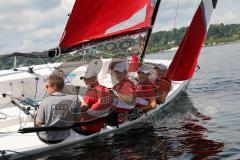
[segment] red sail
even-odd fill
[[[208,1],[202,1],[197,11],[194,16],[192,21],[179,47],[176,54],[173,59],[172,63],[171,63],[167,73],[167,76],[169,80],[177,81],[181,81],[190,79],[193,75],[197,64],[198,57],[206,36],[206,33],[208,29],[209,23],[213,10],[215,4],[215,0],[211,1],[210,0]]]
[[[59,45],[62,48],[69,48],[83,43],[87,41],[95,40],[101,38],[108,37],[114,35],[137,30],[150,27],[151,25],[151,19],[154,8],[153,0],[76,0],[71,14]]]

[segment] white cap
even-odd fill
[[[90,78],[96,76],[97,76],[100,71],[102,67],[102,61],[99,59],[94,59],[90,61],[87,67],[87,69],[84,75],[85,76],[80,77],[80,79],[86,78]]]
[[[128,70],[128,68],[129,64],[126,62],[123,62],[116,64],[113,70],[113,71],[117,71],[121,73]]]
[[[166,65],[162,64],[158,64],[153,68],[159,68],[161,70],[165,70],[163,71],[167,70],[167,69]]]
[[[146,74],[150,74],[150,72],[146,67],[142,66],[138,69],[137,73],[138,72],[142,72]]]
[[[80,79],[86,78],[90,78],[96,76],[97,76],[97,74],[96,70],[92,69],[93,68],[88,68],[84,75],[85,76],[80,77]]]

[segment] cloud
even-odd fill
[[[232,0],[223,1],[225,0],[219,0],[217,8],[214,14],[212,19],[212,23],[219,23],[230,24],[234,23],[235,24],[239,24],[240,22],[240,1]]]
[[[170,30],[174,28],[174,27],[178,28],[180,27],[189,25],[190,21],[191,20],[196,9],[199,1],[197,0],[190,0],[192,1],[186,0],[179,0],[179,6],[178,4],[178,0],[162,0],[158,14],[156,22],[154,27],[154,31],[165,30]],[[175,22],[175,18],[176,16],[176,20]]]
[[[240,22],[240,1],[232,0],[228,0],[226,1],[222,0],[218,0],[218,3],[217,8],[214,12],[211,21],[211,23],[216,23],[233,24],[231,23],[239,24]],[[156,23],[154,29],[154,31],[165,30],[169,30],[173,29],[177,7],[178,0],[162,0],[161,4]],[[179,0],[179,9],[176,20],[175,27],[179,28],[180,27],[189,25],[195,12],[200,1],[198,0]]]
[[[18,12],[24,9],[36,10],[45,11],[49,10],[56,7],[59,3],[59,0],[51,0],[44,4],[42,0],[10,0],[6,1],[4,0],[0,0],[0,8],[1,12],[8,13],[14,12]]]
[[[0,53],[10,53],[16,51],[24,52],[41,51],[57,46],[62,34],[70,12],[75,0],[51,0],[47,1],[39,0],[0,0],[0,40]],[[234,0],[219,0],[217,10],[213,13],[212,23],[240,23],[240,1]],[[162,0],[154,30],[154,31],[163,30],[171,30],[174,26],[174,21],[176,13],[177,5],[178,0]],[[189,25],[190,22],[196,10],[199,0],[179,0],[179,9],[176,20],[175,27],[179,28],[180,27]]]
[[[42,0],[9,0],[8,2],[0,0],[0,33],[1,31],[0,38],[1,40],[5,40],[0,43],[0,53],[10,53],[15,51],[26,52],[36,51],[40,51],[51,48],[56,47],[63,31],[67,20],[69,16],[67,16],[71,9],[74,2],[74,0],[56,0],[46,1],[44,4]]]

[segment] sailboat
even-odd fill
[[[28,156],[88,140],[94,137],[102,135],[132,128],[147,121],[148,119],[157,115],[162,107],[166,107],[175,101],[187,87],[194,73],[197,64],[197,60],[209,26],[211,16],[217,4],[217,0],[202,0],[182,41],[172,61],[158,59],[152,60],[144,58],[149,40],[160,4],[160,0],[100,0],[96,1],[80,0],[76,0],[61,39],[58,47],[41,53],[23,54],[25,53],[14,53],[10,55],[1,56],[0,58],[14,57],[14,65],[13,69],[5,70],[0,71],[0,130],[0,159],[15,159]],[[135,120],[125,122],[116,127],[106,125],[100,132],[87,136],[79,134],[71,129],[70,136],[60,143],[54,144],[46,144],[39,140],[36,134],[37,131],[52,130],[57,128],[35,128],[33,122],[33,118],[36,111],[35,108],[47,94],[44,91],[44,84],[48,76],[54,72],[61,70],[65,76],[66,90],[70,93],[82,97],[79,93],[84,88],[84,84],[79,79],[86,70],[87,62],[97,57],[102,59],[102,66],[98,76],[99,83],[110,88],[114,86],[109,71],[113,57],[118,59],[123,57],[128,58],[127,51],[130,47],[137,48],[139,59],[142,63],[157,64],[161,63],[168,66],[167,77],[172,82],[172,87],[166,98],[166,101]],[[22,67],[17,67],[17,56],[36,58],[45,58],[52,57],[61,61],[55,61],[52,63]],[[60,62],[63,60],[72,58],[75,62]]]

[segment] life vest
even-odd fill
[[[112,102],[112,96],[110,92],[106,87],[99,85],[98,85],[94,88],[89,90],[84,97],[84,101],[89,107],[87,114],[89,116],[83,116],[81,119],[81,121],[87,121],[90,119],[88,118],[93,119],[99,118],[99,121],[95,121],[97,122],[94,124],[81,126],[81,130],[86,130],[86,131],[94,133],[100,131],[103,126],[105,122],[105,118],[109,113]]]
[[[133,82],[132,82],[127,78],[126,78],[120,82],[113,87],[114,91],[118,92],[116,93],[125,94],[133,94],[134,96],[134,86]],[[125,107],[120,107],[116,106],[115,112],[119,113],[123,113],[132,111],[135,106],[131,106],[135,104],[128,104],[126,103]],[[118,99],[119,101],[117,102],[121,103],[119,99]],[[122,104],[124,105],[124,102],[122,102]],[[127,83],[127,85],[123,85],[125,84]]]
[[[137,85],[135,87],[136,104],[136,107],[139,107],[143,105],[147,105],[144,103],[148,102],[149,104],[150,100],[148,100],[152,97],[156,97],[155,87],[153,83],[151,81],[147,80],[147,81],[140,83]]]
[[[165,99],[167,95],[171,89],[171,82],[165,79],[161,78],[162,79],[156,79],[155,82],[157,98],[157,104],[164,103],[165,101]]]
[[[156,89],[161,93],[168,93],[171,89],[171,82],[167,81],[169,80],[164,79],[160,78],[162,79],[156,79],[155,81]]]

